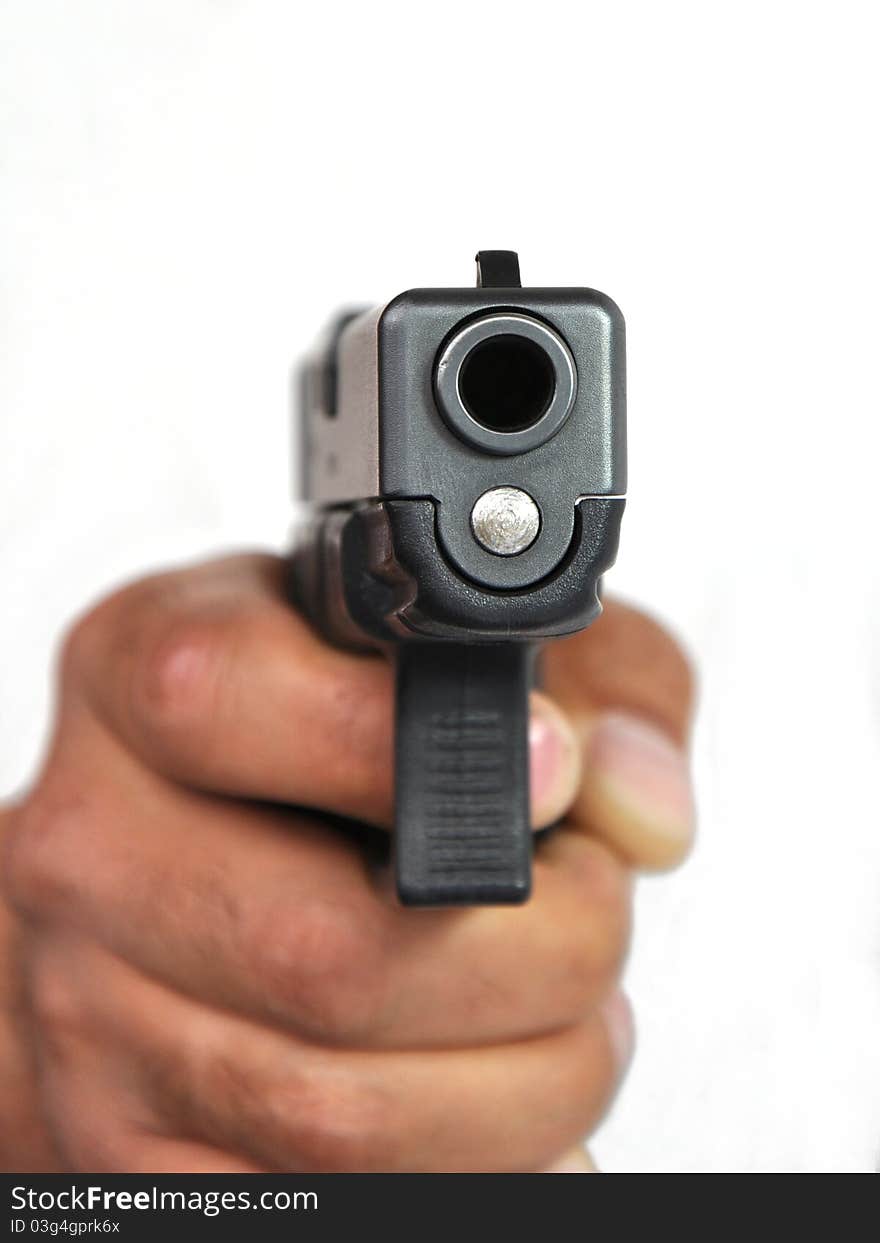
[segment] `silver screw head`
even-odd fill
[[[475,538],[487,551],[500,556],[512,556],[524,551],[533,544],[540,530],[540,512],[536,503],[530,495],[521,489],[510,486],[500,486],[489,490],[480,496],[474,504],[471,515],[471,525]]]

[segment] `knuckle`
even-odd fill
[[[67,973],[46,965],[41,965],[31,970],[28,982],[29,1005],[42,1050],[54,1061],[64,1060],[71,1046],[90,1039],[91,1026],[87,1009],[80,994]]]
[[[222,680],[226,646],[230,633],[230,614],[235,612],[235,601],[197,591],[189,575],[182,571],[153,575],[116,591],[73,624],[62,644],[60,663],[62,686],[85,683],[97,689],[99,700],[109,699],[100,689],[112,678],[114,693],[106,705],[113,716],[122,715],[119,724],[160,739],[167,733],[175,735],[198,718],[211,715]]]
[[[211,717],[215,709],[224,652],[224,635],[221,627],[211,618],[170,608],[155,616],[144,627],[133,649],[128,706],[134,725],[154,736],[172,735],[175,739],[196,720]]]
[[[270,908],[257,920],[251,935],[250,957],[267,1004],[278,1008],[311,1035],[328,1043],[343,1043],[366,1032],[380,1021],[384,992],[382,934],[374,917],[363,910],[315,897],[292,909],[287,905]]]
[[[116,656],[119,647],[130,643],[137,621],[144,614],[145,608],[163,594],[164,576],[156,575],[124,586],[109,594],[72,622],[62,639],[59,660],[62,685],[75,684],[89,679],[93,672],[106,668],[108,660]]]
[[[269,1062],[248,1056],[247,1051],[225,1042],[222,1046],[190,1051],[186,1057],[187,1069],[173,1072],[187,1078],[164,1088],[164,1098],[175,1112],[196,1116],[198,1130],[209,1142],[223,1147],[231,1145],[279,1168],[293,1168],[308,1172],[367,1172],[391,1162],[395,1146],[395,1130],[381,1092],[351,1067],[332,1063],[294,1046],[286,1056],[276,1053]]]
[[[293,1101],[288,1101],[284,1089],[275,1100],[283,1115],[283,1120],[291,1132],[291,1143],[299,1162],[310,1172],[366,1172],[389,1167],[392,1136],[389,1128],[387,1112],[379,1096],[349,1075],[317,1075],[293,1087]]]
[[[2,870],[4,894],[15,909],[37,915],[53,914],[71,902],[77,893],[77,868],[69,866],[71,860],[84,855],[83,838],[93,814],[90,796],[76,784],[50,783],[34,791],[13,817],[5,846],[4,866]]]

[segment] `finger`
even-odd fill
[[[564,712],[545,694],[534,690],[530,696],[529,746],[530,756],[531,819],[534,828],[543,828],[561,819],[574,803],[582,782],[582,746],[579,734]]]
[[[44,934],[32,941],[23,965],[26,973],[34,1028],[33,1044],[43,1116],[58,1152],[56,1169],[128,1172],[182,1172],[243,1173],[260,1172],[260,1167],[240,1156],[183,1138],[159,1135],[156,1116],[138,1090],[139,1083],[129,1050],[106,1037],[108,1028],[93,1000],[96,979],[109,990],[102,1004],[135,1013],[143,993],[136,975],[116,964],[82,938],[71,936],[60,940]]]
[[[675,641],[652,620],[613,601],[591,631],[556,645],[546,657],[545,685],[565,709],[580,738],[583,761],[583,777],[571,810],[571,819],[608,843],[622,858],[637,868],[656,870],[677,865],[693,844],[695,815],[684,741],[688,730],[692,700],[692,680],[684,657]]]
[[[391,771],[392,677],[383,658],[360,658],[328,647],[282,597],[282,562],[268,556],[242,556],[148,579],[111,597],[73,630],[63,665],[68,682],[85,695],[126,744],[152,767],[184,783],[209,790],[294,804],[301,803],[372,821],[388,820],[389,786],[376,775]]]
[[[185,1081],[181,1097],[171,1098],[171,1107],[181,1107],[196,1129],[214,1143],[245,1148],[257,1161],[311,1171],[524,1171],[540,1167],[551,1155],[594,1129],[609,1104],[618,1080],[613,1054],[601,1015],[597,1014],[577,1028],[539,1039],[471,1051],[349,1054],[291,1050],[265,1039],[242,1060],[239,1034],[224,1032],[215,1056],[220,1078],[235,1084],[225,1099],[207,1091],[195,1096]],[[267,1120],[260,1101],[275,1101],[273,1116]]]
[[[571,821],[602,840],[632,867],[657,872],[676,866],[688,855],[694,840],[696,822],[688,759],[678,744],[651,724],[625,713],[606,712],[592,718],[584,714],[578,722],[584,757],[584,775],[570,812]]]
[[[318,808],[387,827],[393,820],[393,675],[386,659],[358,657],[328,647],[282,597],[280,561],[270,557],[238,557],[191,570],[159,576],[113,597],[79,625],[68,645],[65,671],[122,739],[151,766],[183,783],[212,791]],[[580,749],[566,718],[543,697],[535,696],[530,734],[533,821],[539,828],[561,817],[579,782]]]
[[[79,721],[74,754],[56,760],[54,784],[35,795],[10,852],[7,871],[10,894],[21,909],[58,924],[86,930],[143,970],[199,998],[317,1038],[347,1045],[415,1047],[436,1042],[472,1044],[523,1037],[574,1021],[611,987],[627,950],[630,919],[630,881],[625,868],[601,844],[575,832],[557,831],[543,844],[536,860],[534,898],[521,908],[408,911],[389,900],[362,854],[343,836],[303,817],[174,790],[122,753],[110,758],[98,726]],[[83,774],[104,772],[103,785],[91,785]]]
[[[682,648],[665,628],[643,613],[612,599],[604,602],[602,616],[587,630],[546,646],[541,672],[545,691],[571,716],[583,712],[595,713],[604,709],[628,713],[657,726],[680,744],[687,741],[694,701],[694,677]]]
[[[92,954],[78,962],[64,961],[65,978],[74,977],[81,1005],[85,998],[98,1045],[126,1050],[150,1113],[165,1121],[163,1131],[173,1138],[184,1135],[224,1152],[239,1152],[262,1168],[305,1171],[515,1171],[541,1168],[597,1125],[622,1073],[606,1013],[599,1009],[574,1029],[533,1040],[475,1050],[386,1053],[325,1050],[188,1002],[145,978],[132,983],[130,969],[112,958]]]

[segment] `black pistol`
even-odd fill
[[[477,288],[411,289],[380,308],[341,314],[299,374],[301,496],[307,504],[290,561],[292,599],[321,633],[336,645],[390,649],[396,664],[396,796],[394,850],[398,895],[405,905],[521,903],[530,895],[531,861],[528,773],[528,695],[538,643],[587,627],[600,614],[599,578],[615,559],[626,483],[624,322],[616,305],[601,293],[585,288],[522,288],[516,253],[484,250],[477,255]]]

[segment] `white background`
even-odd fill
[[[874,1170],[880,1151],[880,824],[878,791],[880,574],[877,567],[878,326],[877,68],[871,4],[749,3],[278,3],[223,0],[8,0],[0,5],[2,165],[0,287],[0,793],[17,790],[33,771],[47,724],[50,656],[65,621],[108,584],[152,566],[233,544],[283,545],[290,517],[286,394],[289,363],[339,302],[384,300],[407,286],[470,284],[477,247],[519,248],[526,284],[593,284],[618,300],[628,319],[631,493],[614,587],[672,621],[701,665],[702,699],[695,754],[702,837],[696,856],[679,876],[643,883],[628,983],[637,1007],[641,1049],[623,1096],[593,1145],[606,1170]]]

